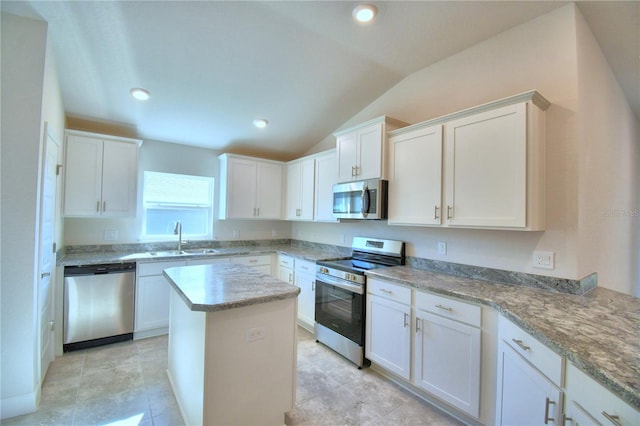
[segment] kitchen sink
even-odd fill
[[[194,255],[199,255],[216,254],[220,252],[216,249],[202,248],[196,249],[174,250],[155,251],[149,252],[150,256],[158,257],[169,256]]]

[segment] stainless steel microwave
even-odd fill
[[[333,186],[333,216],[339,219],[365,219],[374,220],[387,219],[387,207],[388,199],[387,195],[388,181],[375,179],[335,184]]]

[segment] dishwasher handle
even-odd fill
[[[136,264],[130,262],[128,263],[119,263],[103,264],[91,265],[69,266],[64,267],[64,276],[75,276],[98,275],[117,273],[135,272]]]

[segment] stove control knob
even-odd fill
[[[330,273],[329,272],[328,268],[324,267],[319,267],[318,271],[321,273],[326,274]]]

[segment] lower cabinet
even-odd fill
[[[233,264],[240,264],[251,267],[265,274],[272,275],[272,254],[265,254],[263,255],[237,256],[229,258],[229,262]]]
[[[414,384],[477,419],[480,413],[480,388],[481,332],[480,327],[481,307],[421,292],[416,292],[415,311],[414,372]]]
[[[185,261],[172,261],[166,262],[137,263],[135,302],[134,331],[134,339],[150,337],[168,333],[169,317],[169,307],[170,285],[166,278],[162,275],[162,271],[167,268],[183,266],[187,265]]]
[[[367,283],[365,342],[365,357],[374,363],[405,380],[410,380],[411,372],[411,289],[376,279],[369,279]]]
[[[502,425],[510,425],[523,424],[536,425],[551,424],[560,425],[562,414],[561,398],[562,394],[563,358],[503,317],[499,319],[499,338],[496,423]]]
[[[565,406],[564,425],[640,425],[640,412],[623,401],[576,367],[571,363],[567,363],[565,387]]]
[[[296,286],[300,287],[300,293],[298,297],[298,324],[313,333],[315,321],[315,263],[299,259],[295,259],[295,264],[294,281]]]

